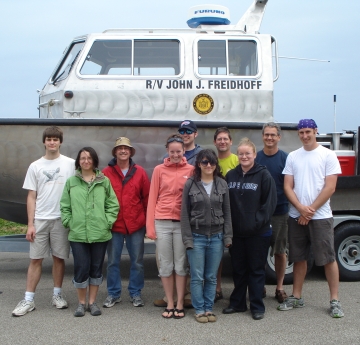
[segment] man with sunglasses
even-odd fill
[[[180,125],[178,131],[181,136],[182,136],[184,143],[185,154],[184,155],[187,160],[188,164],[195,165],[196,156],[202,149],[199,145],[195,144],[195,138],[196,138],[198,134],[196,125],[193,121],[189,120],[184,120]]]

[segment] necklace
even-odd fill
[[[90,180],[89,180],[83,176],[82,177],[85,182],[86,182],[90,185],[91,185],[95,178],[95,174],[91,174],[93,175],[91,176]]]

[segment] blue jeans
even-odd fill
[[[196,314],[201,314],[207,312],[211,312],[213,307],[216,290],[218,268],[222,258],[224,246],[223,241],[223,233],[216,234],[209,237],[204,235],[193,233],[193,249],[188,249],[187,252],[190,268],[191,282],[190,280],[191,298],[192,304],[195,310]]]
[[[141,295],[141,291],[144,286],[144,271],[143,262],[144,246],[145,226],[134,233],[126,235],[116,232],[112,232],[112,238],[109,242],[107,251],[108,255],[107,278],[107,285],[108,295],[116,298],[120,297],[122,289],[120,270],[120,259],[125,239],[127,249],[131,260],[130,272],[128,289],[130,297],[139,296]]]
[[[73,283],[76,288],[86,288],[89,284],[98,286],[102,284],[103,279],[102,270],[108,241],[104,242],[87,243],[77,242],[70,242],[71,247],[74,260],[74,274]]]
[[[265,313],[265,308],[262,296],[265,283],[265,267],[268,251],[270,244],[270,236],[266,237],[260,236],[253,236],[251,237],[243,237],[245,238],[234,237],[232,241],[232,246],[229,251],[230,252],[233,272],[234,289],[230,297],[230,307],[231,307],[239,311],[247,311],[246,297],[247,289],[249,293],[250,307],[251,313]]]

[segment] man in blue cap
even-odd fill
[[[302,297],[302,289],[307,270],[307,260],[311,244],[316,266],[323,266],[330,291],[330,315],[334,318],[340,318],[345,316],[338,298],[339,273],[334,250],[334,236],[332,212],[330,206],[330,198],[336,187],[337,177],[341,172],[341,168],[335,153],[316,142],[317,126],[313,119],[303,119],[298,122],[298,135],[304,147],[289,153],[283,172],[284,176],[284,191],[290,203],[288,226],[289,246],[289,261],[294,261],[294,273],[293,292],[277,309],[281,311],[285,311],[306,306]]]

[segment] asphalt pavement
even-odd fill
[[[145,256],[145,286],[143,290],[144,307],[134,308],[130,302],[127,290],[129,263],[129,256],[123,256],[121,266],[123,274],[123,285],[122,302],[109,309],[102,308],[103,315],[94,317],[87,313],[85,317],[75,318],[73,312],[77,305],[76,291],[71,282],[73,269],[72,257],[66,261],[66,269],[63,290],[69,303],[69,309],[58,310],[50,304],[53,284],[51,274],[52,262],[50,258],[44,260],[42,277],[38,286],[35,297],[36,309],[22,317],[11,317],[11,312],[24,295],[26,275],[29,260],[27,253],[0,253],[0,345],[33,344],[39,345],[66,344],[98,344],[102,345],[125,344],[171,344],[178,345],[194,344],[198,345],[245,344],[314,344],[325,345],[329,344],[356,345],[360,344],[360,282],[340,282],[340,298],[346,316],[341,319],[332,319],[329,315],[329,296],[327,284],[322,268],[314,268],[307,277],[303,292],[306,307],[283,312],[275,310],[278,304],[273,296],[275,289],[275,285],[266,285],[268,295],[265,299],[266,312],[264,320],[254,321],[249,312],[225,315],[220,312],[228,305],[228,299],[232,290],[231,270],[229,256],[225,254],[224,264],[223,285],[224,300],[219,301],[215,304],[214,311],[219,320],[214,323],[200,324],[195,321],[193,309],[187,309],[185,318],[179,320],[173,319],[166,320],[161,317],[162,308],[153,307],[153,300],[162,297],[163,293],[157,272],[154,254]],[[106,279],[100,288],[98,296],[98,304],[102,305],[106,295]],[[290,294],[292,286],[288,285],[285,290]]]

